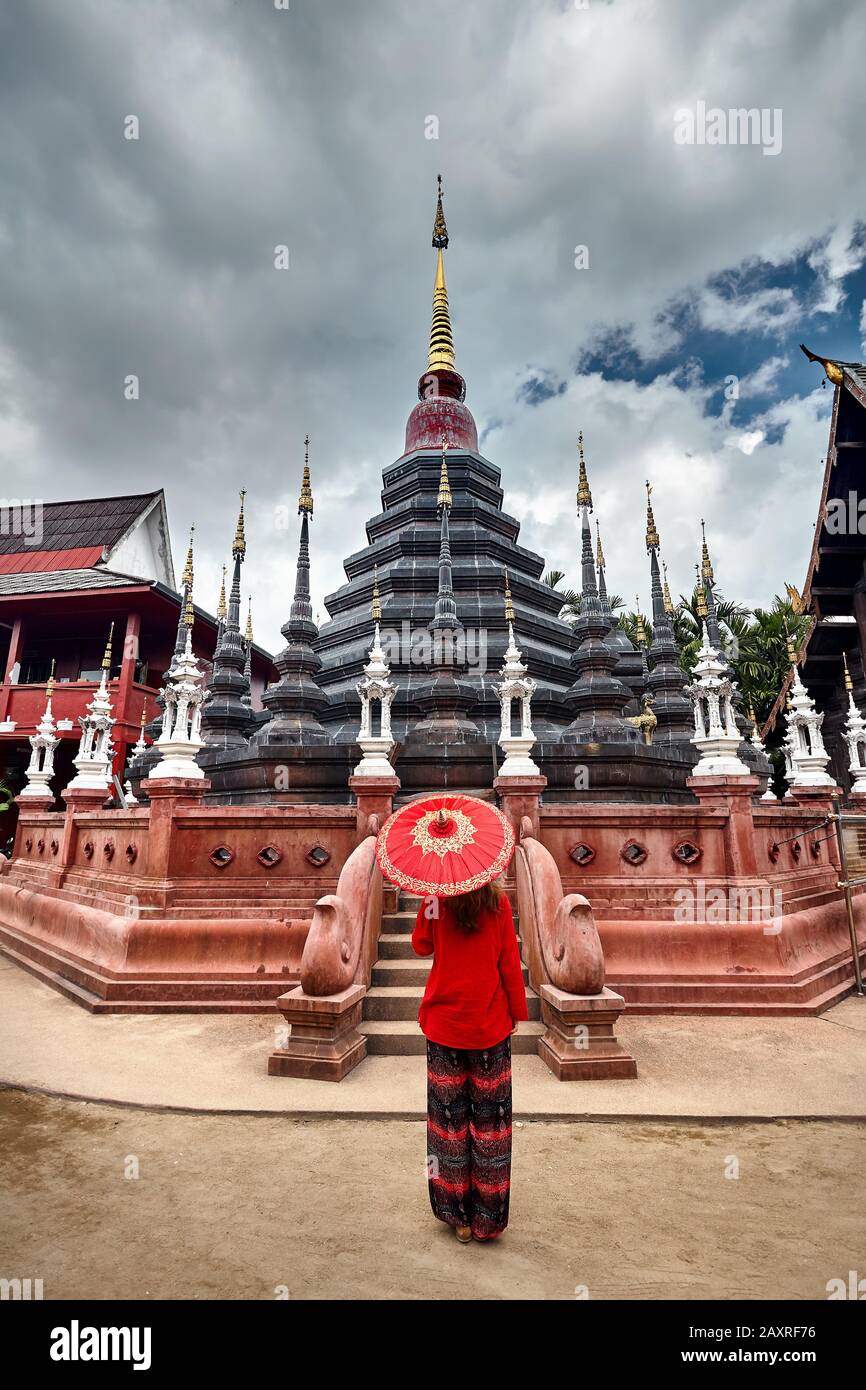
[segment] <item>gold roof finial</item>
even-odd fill
[[[706,540],[705,527],[704,518],[701,519],[702,537],[702,556],[701,571],[703,579],[712,584],[714,581],[714,574]]]
[[[645,484],[647,493],[646,540],[646,545],[648,552],[659,547],[660,541],[655,522],[651,500],[651,496],[653,488],[648,479]]]
[[[240,507],[234,540],[232,548],[232,557],[244,559],[246,553],[245,530],[244,507],[246,489],[241,489],[239,494],[240,498]]]
[[[190,529],[190,533],[188,549],[185,566],[182,576],[182,585],[186,587],[191,587],[193,583],[193,544],[195,525],[193,524]]]
[[[443,434],[441,443],[442,453],[439,488],[437,500],[437,507],[451,507],[453,501],[450,486],[447,464],[447,457],[448,443],[445,435]]]
[[[580,431],[578,440],[579,460],[579,482],[576,497],[578,510],[587,506],[591,512],[593,508],[592,496],[588,481],[583,444],[583,432]]]
[[[853,692],[853,683],[847,661],[847,654],[843,652],[844,680],[844,685],[847,692],[849,693]]]
[[[695,606],[698,618],[703,622],[708,617],[708,611],[705,591],[699,565],[696,561],[695,567],[696,575]]]
[[[301,489],[298,505],[298,514],[306,513],[312,517],[313,513],[313,498],[311,488],[311,483],[309,463],[309,435],[307,435],[304,442],[305,446],[305,458]]]
[[[143,738],[145,728],[147,723],[147,713],[146,704],[142,708],[140,723],[141,733]]]
[[[50,698],[55,686],[55,659],[52,657],[50,672],[46,688],[47,697]]]
[[[748,710],[748,717],[752,724],[754,732],[757,733],[757,721],[753,703],[750,699]]]
[[[641,646],[646,646],[647,640],[647,633],[642,613],[641,614],[639,595],[636,595],[635,600],[636,607],[635,612],[635,629],[638,642]]]
[[[251,594],[248,598],[248,612],[245,633],[245,640],[248,644],[253,642],[253,632],[251,610]]]
[[[440,174],[438,178],[438,195],[432,242],[433,248],[437,250],[437,263],[434,287],[432,320],[428,356],[428,370],[440,370],[453,371],[455,366],[455,357],[444,267],[443,250],[447,248],[449,241],[442,203],[442,183]]]
[[[599,523],[596,517],[597,544],[596,551],[596,563],[599,570],[605,570],[605,559],[601,541]]]
[[[516,620],[510,587],[510,583],[508,569],[506,568],[504,573],[505,575],[505,592],[504,597],[505,619],[509,624],[513,624]]]
[[[377,624],[381,621],[382,615],[379,586],[378,581],[378,567],[374,563],[374,576],[371,615],[373,621]]]
[[[821,356],[810,351],[805,345],[800,343],[801,349],[809,360],[820,363],[824,369],[827,379],[834,385],[841,385],[845,379],[840,365],[834,361]]]
[[[222,565],[222,578],[217,609],[217,615],[218,621],[222,622],[226,621],[227,613],[225,586],[226,566]]]
[[[102,670],[110,671],[112,656],[112,648],[114,625],[113,620],[111,623],[107,642],[102,662]]]
[[[190,585],[186,592],[186,599],[184,617],[185,626],[190,629],[194,626],[194,613],[192,588]]]

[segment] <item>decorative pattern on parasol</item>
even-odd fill
[[[471,892],[490,882],[504,871],[512,857],[515,844],[513,831],[505,816],[493,805],[465,795],[438,794],[421,798],[402,807],[389,818],[377,836],[376,853],[383,875],[400,888],[421,896],[455,896]]]

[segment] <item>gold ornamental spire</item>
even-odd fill
[[[714,581],[714,574],[706,540],[705,527],[704,518],[701,519],[702,537],[702,556],[701,571],[703,579],[712,584]]]
[[[381,622],[382,615],[379,586],[378,581],[378,567],[374,563],[374,576],[371,615],[373,622],[377,624]]]
[[[846,691],[850,694],[853,690],[853,683],[847,661],[847,654],[843,652],[844,680],[844,686]]]
[[[440,174],[438,178],[438,190],[437,205],[433,231],[432,245],[437,251],[437,262],[434,288],[432,320],[428,356],[428,370],[442,369],[448,371],[455,371],[455,357],[444,268],[443,250],[448,247],[449,241],[442,203],[442,182]]]
[[[645,483],[647,494],[646,537],[646,546],[648,551],[659,548],[660,541],[655,522],[651,500],[651,496],[653,489],[648,479]]]
[[[187,555],[184,570],[182,576],[182,585],[186,587],[191,587],[193,583],[193,544],[195,527],[194,523],[190,529],[190,535]]]
[[[796,668],[797,662],[797,653],[790,633],[785,624],[785,630],[787,653],[789,661],[792,667]]]
[[[313,512],[313,497],[311,489],[311,483],[309,463],[309,435],[307,435],[304,442],[305,446],[305,458],[301,489],[298,505],[298,515],[306,513],[312,518]]]
[[[647,642],[647,634],[643,616],[640,610],[640,602],[639,595],[636,595],[635,600],[636,607],[635,612],[635,629],[638,642],[640,646],[646,646]]]
[[[579,461],[579,482],[576,497],[578,511],[584,507],[588,507],[591,512],[593,508],[592,496],[588,481],[583,444],[583,432],[581,431],[578,439]]]
[[[193,627],[194,621],[193,593],[191,584],[186,591],[186,599],[184,617],[185,626],[189,629]]]
[[[443,434],[441,446],[442,454],[439,488],[437,500],[437,507],[451,507],[453,502],[449,479],[447,464],[447,454],[448,446],[446,438]]]
[[[227,614],[225,587],[226,566],[222,565],[222,578],[216,615],[219,622],[225,622]]]
[[[674,610],[667,575],[667,569],[666,562],[662,559],[663,583],[663,603],[665,612],[670,616],[673,615]]]
[[[251,609],[251,596],[248,596],[248,612],[245,633],[245,640],[248,644],[253,642],[253,633]]]
[[[102,662],[102,669],[106,671],[110,671],[112,656],[112,646],[114,626],[113,620],[111,623],[107,642]]]
[[[509,624],[515,623],[515,612],[513,604],[508,571],[506,567],[505,572],[505,592],[504,597],[505,619]]]
[[[699,619],[703,622],[708,617],[708,611],[704,586],[699,566],[696,562],[695,566],[696,576],[696,587],[695,596],[696,612]]]
[[[55,686],[55,659],[52,658],[49,678],[46,687],[46,693],[48,698],[50,699]]]
[[[235,536],[232,548],[232,557],[244,559],[246,553],[245,530],[244,505],[246,489],[241,489],[239,494],[240,498],[240,507]]]
[[[757,735],[757,721],[753,703],[750,701],[748,709],[748,717],[752,724],[753,728],[753,733]]]
[[[598,520],[596,517],[597,544],[596,553],[596,562],[598,570],[604,570],[606,565],[600,534],[600,529]]]

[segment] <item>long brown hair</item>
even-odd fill
[[[497,912],[502,895],[502,890],[495,882],[491,882],[472,892],[452,897],[448,900],[453,913],[455,925],[459,931],[468,934],[479,930],[481,914],[485,912]]]

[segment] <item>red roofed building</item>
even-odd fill
[[[56,753],[54,791],[59,794],[71,778],[80,732],[78,721],[96,689],[110,625],[115,624],[110,689],[114,715],[115,773],[122,773],[130,746],[138,740],[143,710],[149,721],[159,712],[155,702],[174,649],[181,604],[173,567],[164,494],[162,490],[145,494],[57,503],[3,503],[0,508],[0,776],[18,793],[31,752],[28,740],[44,710],[52,661],[56,664],[53,709],[61,742]],[[194,650],[208,672],[219,626],[217,618],[195,607]],[[252,708],[260,709],[262,689],[276,674],[267,652],[252,646]],[[12,835],[14,811],[0,817],[0,846]]]

